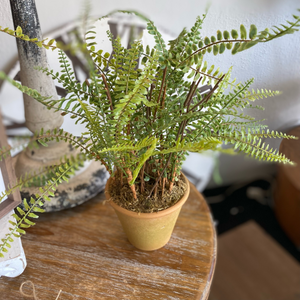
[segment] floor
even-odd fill
[[[213,189],[204,191],[205,196],[210,205],[215,220],[218,233],[218,248],[217,265],[209,299],[212,300],[300,300],[300,253],[285,234],[278,223],[273,213],[272,206],[272,189],[273,179],[268,180],[259,180],[250,183]]]

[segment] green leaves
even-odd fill
[[[4,72],[0,71],[0,79],[8,81],[10,83],[17,88],[22,92],[30,96],[39,101],[45,101],[51,98],[52,97],[45,97],[41,95],[35,90],[22,85],[20,83],[9,78]]]
[[[161,34],[160,33],[155,26],[153,22],[149,20],[148,24],[147,25],[147,29],[150,34],[154,36],[155,42],[156,43],[155,48],[157,50],[160,55],[160,57],[163,57],[164,54],[167,53],[166,46]]]
[[[238,38],[238,34],[237,30],[232,29],[234,30],[231,31],[231,35],[233,39],[237,39]]]
[[[224,35],[224,39],[227,40],[231,37],[230,36],[229,32],[225,30],[223,34]]]
[[[222,38],[222,33],[219,29],[217,32],[217,38],[219,41],[222,40],[223,36]]]
[[[150,147],[147,149],[145,153],[140,156],[137,167],[136,168],[134,171],[132,176],[133,176],[132,180],[130,182],[131,186],[135,181],[140,171],[140,170],[145,163],[152,155],[156,147],[157,141],[157,139],[155,138],[151,138],[146,141],[148,142]]]
[[[19,26],[18,26],[15,32],[16,32],[16,36],[21,36],[22,34],[22,28]]]
[[[221,43],[219,49],[219,53],[222,54],[225,50],[226,48],[225,43]]]
[[[205,45],[209,45],[211,42],[209,38],[207,37],[205,37],[204,40]]]
[[[45,47],[43,48],[48,49],[51,47],[52,50],[54,50],[58,48],[58,45],[54,46],[53,45],[53,44],[55,40],[54,39],[50,40],[47,44],[46,42],[48,39],[48,38],[41,40],[36,39],[38,38],[31,38],[25,34],[23,34],[22,28],[19,26],[18,26],[15,31],[8,28],[1,29],[3,28],[0,25],[0,31],[1,31],[14,37],[22,40],[28,42],[33,43],[39,47]]]
[[[212,53],[216,56],[230,49],[233,55],[250,48],[256,45],[298,30],[300,19],[297,15],[285,24],[260,31],[253,25],[247,28],[241,24],[238,29],[219,31],[202,39],[201,29],[205,16],[197,18],[195,23],[190,30],[184,28],[176,39],[170,41],[167,46],[160,33],[152,21],[137,12],[122,11],[137,15],[147,22],[147,30],[154,37],[155,45],[153,49],[143,47],[141,41],[134,41],[129,49],[123,47],[120,38],[116,38],[108,31],[108,39],[112,42],[113,53],[106,53],[101,49],[96,49],[95,39],[96,31],[90,30],[86,35],[86,44],[79,46],[89,69],[89,77],[83,82],[78,82],[71,63],[63,51],[59,51],[60,73],[46,68],[38,68],[65,88],[68,94],[62,99],[50,99],[8,78],[4,73],[0,73],[0,78],[7,80],[21,91],[37,100],[48,108],[69,116],[87,129],[78,137],[59,129],[37,132],[29,142],[45,146],[52,141],[65,141],[81,152],[81,158],[66,159],[57,165],[20,179],[15,186],[1,195],[0,199],[13,192],[14,188],[28,185],[41,187],[35,198],[25,199],[14,215],[15,221],[11,222],[12,229],[0,246],[0,255],[8,249],[12,239],[26,233],[26,229],[34,225],[39,213],[44,212],[43,203],[50,200],[57,184],[68,180],[84,159],[94,159],[100,161],[112,175],[115,169],[127,176],[132,173],[131,185],[138,184],[140,178],[150,182],[160,174],[170,182],[176,177],[187,151],[201,152],[209,149],[220,151],[222,142],[230,143],[234,151],[244,153],[258,159],[290,163],[290,161],[263,143],[263,138],[293,138],[280,133],[264,131],[265,126],[249,115],[244,114],[241,110],[248,108],[262,109],[262,107],[253,105],[253,101],[276,95],[280,92],[265,90],[250,90],[251,80],[239,84],[230,78],[230,71],[222,70],[214,64],[207,64],[205,54]],[[33,43],[41,47],[54,49],[58,47],[54,39],[49,41],[32,39],[23,34],[22,29],[13,30],[0,28],[3,32]],[[10,148],[2,148],[0,152],[0,159],[4,159],[10,154]],[[211,85],[207,90],[198,90],[204,84]]]
[[[219,45],[214,45],[213,48],[213,54],[215,55],[219,54]]]
[[[200,153],[206,150],[217,150],[220,146],[222,143],[221,141],[215,138],[211,137],[206,137],[208,138],[203,138],[199,141],[194,143],[184,141],[177,143],[177,145],[173,147],[159,151],[157,151],[153,154],[166,154],[183,151],[187,151]]]
[[[83,161],[83,157],[80,155],[76,157],[72,157],[68,159],[59,166],[56,171],[56,175],[52,178],[48,180],[47,184],[42,188],[40,186],[40,195],[38,192],[35,197],[36,198],[31,197],[29,202],[27,199],[23,199],[22,207],[18,206],[16,209],[16,213],[12,215],[16,221],[8,221],[13,226],[9,228],[9,231],[2,240],[0,244],[0,257],[4,257],[2,252],[7,253],[7,248],[11,248],[10,243],[14,241],[13,237],[19,238],[22,235],[26,234],[25,228],[26,229],[37,224],[28,218],[36,219],[39,217],[35,212],[42,212],[46,211],[42,208],[44,204],[43,198],[45,198],[50,195],[54,195],[53,191],[58,182],[62,182],[62,179],[74,174],[74,171],[78,169],[78,164]]]
[[[233,55],[237,53],[240,46],[240,45],[239,41],[238,43],[235,43],[233,49],[232,48],[232,53]]]
[[[242,23],[240,26],[240,33],[241,39],[246,39],[247,37],[247,32],[245,27]]]
[[[256,37],[257,33],[257,29],[255,25],[253,23],[250,27],[249,36],[250,39],[254,39]]]
[[[259,160],[264,160],[272,162],[276,162],[287,163],[292,164],[292,162],[282,154],[280,154],[278,150],[274,149],[269,149],[269,145],[263,143],[261,137],[268,138],[288,138],[295,139],[295,136],[288,136],[285,134],[267,130],[268,131],[257,129],[245,131],[243,128],[241,132],[235,131],[225,132],[221,132],[213,136],[217,138],[221,138],[225,143],[230,143],[234,145],[234,149],[238,151],[246,154]]]
[[[113,112],[114,119],[116,120],[116,126],[118,126],[120,132],[122,126],[126,125],[136,108],[140,103],[144,103],[148,107],[154,106],[147,100],[146,93],[147,95],[146,89],[150,87],[151,83],[155,80],[155,65],[157,64],[158,56],[156,53],[154,56],[150,58],[141,74],[137,80],[135,81],[133,89],[127,94],[122,98],[115,105]]]

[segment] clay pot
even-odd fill
[[[182,206],[186,201],[189,195],[190,190],[189,183],[186,177],[182,174],[183,177],[187,185],[187,189],[181,199],[173,206],[159,212],[149,213],[138,213],[127,210],[117,205],[111,199],[110,204],[114,209],[118,217],[130,243],[140,250],[149,251],[157,250],[167,244],[170,238]],[[108,179],[105,190],[107,200],[110,199],[108,188],[111,182],[111,178]]]

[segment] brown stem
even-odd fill
[[[158,186],[156,184],[154,191],[154,197],[157,197]]]
[[[182,125],[183,129],[181,133],[181,141],[183,138],[184,134],[184,130],[187,124],[187,120],[184,120],[183,123],[183,127]]]
[[[173,153],[170,153],[166,164],[165,165],[162,171],[151,190],[147,198],[151,197],[151,195],[154,189],[156,189],[157,185],[165,171],[171,159]],[[184,105],[188,105],[189,106],[192,99],[194,92],[195,94],[196,89],[200,82],[201,80],[201,78],[200,78],[197,83],[197,85],[194,89],[195,83],[194,81],[190,89],[189,95],[188,95]],[[179,137],[183,135],[185,127],[187,123],[187,122],[185,119],[180,125],[176,138],[176,142],[178,141]],[[222,80],[224,76],[223,75],[217,84]],[[173,186],[173,184],[171,181],[170,186]]]
[[[162,196],[163,198],[164,191],[166,180],[165,176],[163,179],[162,186]]]
[[[174,183],[175,182],[171,181],[169,187],[169,191],[171,192],[173,188]]]
[[[190,87],[190,89],[185,101],[183,106],[186,107],[188,102],[189,102],[190,97],[192,93],[193,89],[195,85],[195,82],[193,82]]]
[[[120,188],[124,187],[123,186],[123,172],[120,168]]]
[[[107,96],[110,102],[110,107],[111,111],[113,111],[113,107],[111,95],[110,94],[108,85],[105,77],[103,73],[101,73],[101,76],[103,80],[105,87],[105,91],[106,89]]]
[[[201,76],[195,85],[194,86],[194,87],[191,92],[189,98],[188,97],[186,103],[187,111],[188,112],[189,112],[189,108],[193,98],[195,94],[199,84],[202,78]],[[184,134],[184,130],[187,124],[188,120],[184,120],[182,125],[183,129],[181,133],[181,139],[182,139]]]
[[[153,90],[155,88],[155,84],[152,83],[150,86],[149,100],[151,103]]]
[[[156,187],[161,177],[164,173],[167,167],[170,162],[171,158],[173,154],[174,153],[170,153],[167,161],[160,175],[157,179],[149,194],[147,198],[150,198],[152,193]],[[176,139],[176,143],[177,142],[181,134],[184,130],[184,120],[180,125],[180,127],[177,133]]]
[[[202,72],[192,67],[189,68],[193,70],[196,72],[206,76],[207,77],[211,78],[215,80],[219,80],[220,79],[216,77],[208,74],[204,72]]]
[[[159,94],[157,101],[158,105],[159,104],[161,96],[162,91],[164,87],[165,80],[167,71],[167,66],[164,70],[163,74],[163,78],[162,80],[160,89]]]
[[[157,169],[157,174],[160,179],[159,180],[159,185],[161,185],[162,184],[161,179],[160,173]]]
[[[225,77],[225,73],[218,81],[210,92],[209,92],[205,98],[201,100],[192,107],[189,111],[192,111],[193,110],[200,105],[208,101],[209,99],[212,95],[215,90],[216,90],[220,83],[223,79]]]
[[[195,86],[192,92],[189,100],[187,104],[187,113],[189,110],[189,108],[193,98],[202,79],[204,77],[200,77]]]
[[[158,183],[162,175],[165,171],[171,159],[173,153],[170,153],[167,161],[162,172],[159,177],[156,181],[149,194],[147,198],[150,198],[152,193],[157,186]]]
[[[146,107],[146,116],[150,123],[151,126],[151,118],[150,120],[151,113],[151,109],[150,107]],[[151,84],[150,88],[150,92],[148,96],[148,101],[151,102],[152,98],[152,93],[155,86],[154,84]]]
[[[206,49],[207,48],[211,47],[216,44],[223,43],[227,43],[234,42],[232,43],[241,42],[249,42],[253,40],[219,40],[221,41],[217,41],[203,47],[199,49],[192,53],[188,56],[182,61],[181,62],[177,67],[177,68],[190,58],[196,54]]]
[[[145,193],[144,192],[145,183],[144,178],[144,172],[146,163],[145,163],[142,168],[140,173],[141,187],[141,194]]]
[[[96,157],[105,167],[108,172],[109,172],[109,173],[111,177],[112,173],[105,161],[102,159],[101,159],[99,155],[96,155]],[[94,154],[93,152],[92,156]]]
[[[176,176],[176,166],[174,166],[174,170],[171,176],[171,181],[169,187],[169,191],[171,192],[173,188],[175,176]],[[175,163],[178,162],[176,159]]]
[[[151,114],[151,108],[150,107],[146,107],[146,117],[149,121]],[[150,121],[151,123],[151,120]]]
[[[164,92],[163,95],[162,99],[161,104],[162,109],[164,109],[165,101],[167,86],[167,84],[165,84]]]
[[[126,174],[128,175],[127,177],[127,181],[133,194],[133,198],[136,200],[137,198],[135,186],[134,184],[130,185],[130,181],[131,181],[133,177],[132,176],[132,172],[128,169],[126,169]]]
[[[161,94],[164,86],[167,70],[167,66],[164,70],[163,74],[163,78],[162,80],[160,89],[157,101],[157,104],[161,103],[160,102]],[[154,119],[155,119],[158,107],[158,104],[155,109],[154,115]]]
[[[130,123],[128,123],[127,126],[127,134],[129,137],[130,133]]]

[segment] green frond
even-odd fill
[[[140,170],[146,161],[152,156],[155,149],[156,148],[157,140],[156,138],[152,138],[154,139],[149,139],[150,143],[149,147],[145,153],[140,156],[138,164],[136,168],[133,173],[132,177],[133,177],[131,181],[130,182],[131,185],[134,184],[135,181],[140,171]]]
[[[1,148],[0,151],[0,161],[1,161],[5,159],[9,156],[10,156],[10,152],[12,148],[9,146],[5,146]]]
[[[28,36],[24,34],[23,35],[22,29],[19,25],[16,30],[14,30],[7,28],[2,29],[1,25],[0,27],[0,31],[12,36],[18,39],[20,39],[24,41],[36,44],[39,47],[43,47],[48,50],[50,47],[53,51],[54,50],[58,48],[58,45],[53,45],[55,41],[56,40],[52,39],[48,41],[48,38],[42,39],[43,40],[39,40],[36,38],[31,38]]]
[[[37,219],[39,216],[33,212],[44,212],[43,206],[44,204],[43,199],[50,195],[54,195],[52,191],[56,187],[58,183],[63,181],[63,178],[66,178],[74,174],[75,170],[77,170],[80,159],[73,158],[69,163],[65,163],[63,168],[58,169],[56,177],[50,179],[44,187],[40,189],[41,193],[36,195],[36,199],[31,198],[30,201],[23,199],[23,208],[17,207],[18,214],[11,215],[15,218],[16,222],[9,221],[12,226],[9,229],[9,233],[6,234],[0,245],[0,253],[7,252],[5,247],[10,247],[10,243],[14,240],[13,237],[19,237],[22,235],[26,234],[26,231],[24,230],[36,224],[28,218]]]
[[[214,137],[224,141],[226,145],[228,143],[233,144],[236,151],[245,153],[247,155],[259,160],[264,160],[272,162],[278,162],[292,164],[294,163],[291,160],[287,158],[277,150],[271,149],[269,151],[269,145],[262,142],[262,137],[267,138],[278,138],[297,139],[293,136],[289,136],[283,133],[277,132],[267,130],[267,131],[261,130],[256,128],[247,132],[242,129],[240,132],[236,131],[225,132],[221,132],[218,134],[211,135]]]
[[[202,139],[198,142],[193,143],[191,142],[187,142],[184,140],[181,142],[177,143],[177,145],[173,147],[166,149],[154,152],[153,155],[174,153],[183,151],[196,152],[200,153],[207,150],[217,150],[220,146],[222,143],[219,139],[211,137],[209,138],[204,138]]]
[[[120,144],[110,148],[104,148],[96,152],[98,153],[95,154],[100,154],[108,152],[123,152],[134,151],[138,151],[146,147],[152,147],[154,143],[155,145],[156,143],[156,139],[152,137],[146,137],[146,138],[135,144],[131,141]]]
[[[260,89],[262,90],[257,89],[256,92],[253,88],[251,93],[249,90],[245,95],[244,99],[249,99],[247,100],[253,101],[269,97],[273,97],[281,94],[281,92],[279,91],[273,91],[265,89]]]
[[[49,98],[8,78],[4,73],[0,73],[0,78],[7,80],[24,93],[32,97],[47,107],[64,115],[69,114],[71,118],[85,126],[86,130],[78,137],[59,129],[46,132],[42,130],[29,139],[29,146],[47,146],[50,141],[65,141],[81,152],[82,159],[94,159],[100,161],[112,176],[117,168],[117,174],[129,171],[132,176],[131,185],[135,184],[135,180],[147,170],[147,178],[157,178],[159,173],[172,183],[177,176],[187,152],[200,152],[210,149],[230,154],[240,152],[258,159],[277,162],[290,163],[288,159],[264,143],[264,138],[294,138],[283,133],[268,131],[262,121],[244,113],[244,109],[264,109],[253,101],[278,95],[279,91],[262,90],[250,90],[253,78],[243,83],[231,78],[232,67],[228,70],[222,70],[214,63],[208,63],[205,56],[209,53],[220,55],[228,50],[235,54],[259,44],[298,30],[300,17],[296,16],[285,24],[261,31],[253,24],[246,28],[242,23],[239,27],[228,30],[218,30],[215,34],[202,37],[201,33],[202,25],[206,15],[197,18],[191,29],[184,28],[176,39],[166,43],[153,22],[143,15],[134,11],[115,11],[103,17],[108,17],[117,12],[133,14],[147,22],[147,30],[154,38],[156,45],[152,48],[143,46],[141,41],[137,40],[130,44],[129,49],[122,46],[121,39],[107,32],[107,36],[113,47],[113,53],[104,52],[95,42],[96,32],[91,28],[85,35],[85,43],[80,45],[63,46],[53,40],[47,41],[27,38],[19,27],[16,31],[0,28],[4,32],[45,48],[59,49],[60,73],[46,68],[38,68],[43,72],[62,85],[68,94],[60,99]],[[78,165],[77,159],[65,159],[59,164],[32,174],[27,174],[1,195],[0,199],[13,191],[16,186],[37,186],[41,188],[36,198],[24,200],[22,207],[18,207],[15,216],[17,227],[10,235],[10,239],[24,234],[24,229],[34,225],[33,219],[43,210],[43,202],[52,199],[54,186],[67,179],[72,172],[66,170],[72,165]],[[80,51],[87,63],[90,77],[83,82],[78,82],[71,63],[63,50]],[[10,153],[10,148],[2,148],[0,152],[0,159],[5,159]],[[232,149],[221,149],[222,142],[232,144]],[[205,84],[211,85],[205,90],[198,88]],[[3,243],[3,253],[7,250],[8,245]],[[40,195],[44,196],[38,201]]]
[[[37,100],[44,101],[49,99],[52,97],[45,97],[41,95],[34,89],[32,89],[26,86],[24,86],[18,82],[8,77],[4,72],[0,71],[0,79],[5,80],[9,82],[18,89],[25,94],[26,94]]]
[[[130,118],[137,106],[141,103],[145,104],[148,108],[156,105],[156,103],[150,102],[146,99],[147,89],[155,79],[155,69],[154,67],[157,61],[157,57],[156,55],[149,60],[147,64],[141,73],[140,77],[135,81],[134,87],[131,92],[126,95],[115,104],[115,108],[113,112],[114,118],[116,121],[116,126],[121,127],[126,125],[130,119]]]

